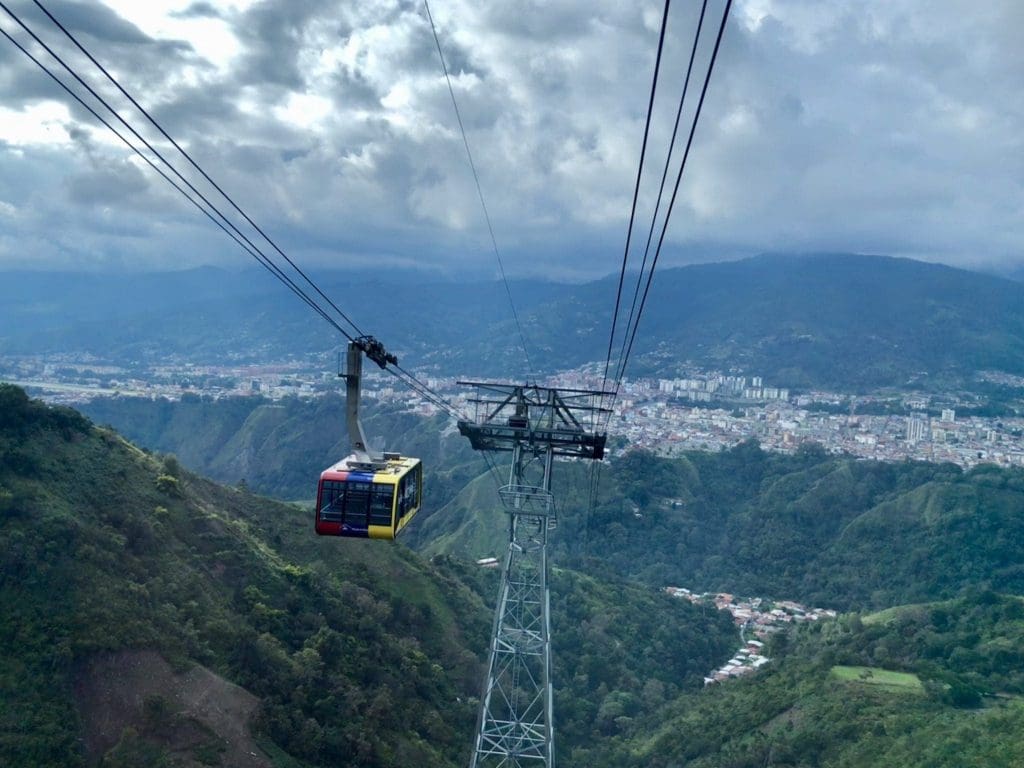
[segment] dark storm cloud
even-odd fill
[[[176,78],[180,68],[186,65],[202,68],[204,64],[186,40],[155,40],[99,2],[74,2],[70,0],[51,0],[44,4],[52,15],[90,50],[97,59],[143,99]],[[33,64],[5,40],[0,59],[0,84],[7,86],[0,90],[0,104],[52,97],[57,86]],[[22,21],[69,65],[87,76],[101,93],[112,96],[114,91],[60,30],[32,3],[22,0],[10,5]],[[59,64],[32,42],[29,36],[7,14],[0,14],[5,29],[40,58],[42,62],[63,80],[73,85],[73,79]]]
[[[68,198],[70,202],[88,206],[98,206],[123,203],[137,198],[148,190],[149,186],[147,179],[139,169],[127,162],[116,164],[109,164],[86,173],[78,174],[68,180]]]
[[[167,64],[188,59],[193,49],[188,42],[176,40],[155,40],[105,6],[95,2],[76,2],[72,0],[48,0],[44,5],[56,19],[73,34],[83,36],[100,50],[123,54],[128,52],[145,60],[161,59]],[[32,3],[24,1],[13,5],[21,5],[19,15],[43,37],[60,41],[62,35],[43,13]],[[132,58],[132,66],[136,65],[139,60]]]
[[[47,0],[44,4],[51,14],[73,33],[84,33],[98,41],[136,45],[145,45],[154,44],[154,40],[141,32],[137,27],[123,19],[110,9],[96,3],[70,0]],[[50,24],[45,15],[31,2],[12,3],[23,18],[33,24]]]
[[[332,84],[331,91],[340,106],[346,108],[375,109],[379,103],[382,93],[375,85],[368,81],[364,75],[357,70],[348,68],[341,68],[331,76]]]
[[[238,89],[236,84],[229,82],[205,82],[193,85],[179,84],[172,97],[151,106],[150,110],[156,120],[173,136],[187,135],[200,137],[223,134],[226,128],[230,136],[232,126],[244,119],[237,106]]]
[[[710,237],[712,227],[736,235],[748,248],[870,250],[966,263],[982,255],[992,262],[1012,256],[1002,243],[980,231],[991,226],[1001,197],[1021,201],[1020,157],[1020,91],[1002,80],[1007,61],[1021,61],[1017,47],[1008,48],[1000,30],[1021,15],[1013,4],[990,3],[954,34],[947,23],[959,10],[949,3],[935,6],[936,13],[922,13],[920,6],[906,3],[821,5],[757,2],[765,15],[756,21],[747,16],[730,30],[721,56],[725,62],[701,127],[703,141],[676,227]],[[1023,239],[1018,228],[1015,249],[1019,259]]]

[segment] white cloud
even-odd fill
[[[28,145],[69,145],[71,141],[66,127],[70,121],[70,113],[64,104],[51,100],[27,105],[20,109],[0,107],[0,143],[9,145],[13,148]]]
[[[846,0],[737,0],[669,228],[672,257],[698,258],[773,250],[867,250],[965,263],[1024,260],[1024,91],[1024,54],[1015,37],[1024,22],[1024,7],[1009,0],[974,6],[960,0],[863,3]],[[299,260],[383,258],[489,271],[494,258],[423,7],[403,0],[352,3],[285,0],[204,3],[53,0],[54,12],[72,17],[75,30],[224,186]],[[431,5],[500,247],[510,272],[604,273],[616,269],[629,212],[663,4],[617,0],[499,3],[437,0]],[[206,259],[233,262],[246,258],[216,230],[196,218],[150,173],[131,175],[124,153],[77,108],[70,110],[6,41],[0,41],[0,166],[17,172],[0,181],[0,199],[36,213],[17,230],[36,262],[66,258],[80,242],[83,257],[116,264],[135,258],[154,264]],[[670,23],[637,227],[646,233],[689,50],[698,6],[676,3]],[[23,0],[14,6],[67,52],[69,48]],[[722,2],[713,0],[700,56],[706,57]],[[94,213],[131,221],[130,237]],[[703,69],[698,66],[690,93],[695,104]]]

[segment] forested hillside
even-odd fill
[[[345,400],[336,394],[310,400],[290,398],[274,402],[258,397],[212,399],[188,394],[179,401],[125,397],[101,398],[81,406],[82,411],[99,424],[109,425],[139,445],[157,451],[175,454],[187,468],[231,486],[242,482],[253,491],[287,500],[313,499],[321,470],[352,452],[345,423]],[[425,418],[393,407],[384,407],[367,402],[363,421],[368,440],[376,450],[394,450],[423,459],[431,490],[426,499],[428,510],[446,502],[485,467],[483,460],[472,451],[467,441],[448,427],[446,417]]]
[[[955,596],[966,586],[975,585],[1024,594],[1024,471],[983,466],[965,473],[953,465],[872,462],[832,456],[811,445],[792,455],[764,452],[754,443],[744,443],[731,450],[717,453],[692,452],[680,459],[663,459],[639,450],[611,463],[603,472],[599,500],[593,511],[587,507],[588,476],[582,466],[562,463],[556,476],[561,518],[553,543],[555,561],[581,569],[598,569],[659,586],[672,584],[703,590],[788,598],[840,609],[886,606]],[[481,477],[440,512],[420,522],[411,539],[428,552],[451,552],[472,558],[494,553],[504,532],[492,480]]]
[[[490,621],[491,573],[444,558],[429,563],[399,544],[317,538],[307,511],[262,499],[240,488],[224,488],[184,470],[173,457],[148,454],[69,409],[47,407],[9,385],[0,385],[0,755],[0,764],[12,766],[140,765],[447,766],[464,765],[469,751]],[[556,640],[554,676],[566,765],[588,766],[570,755],[585,740],[597,749],[628,723],[601,720],[600,704],[608,696],[628,701],[632,717],[644,717],[683,691],[699,689],[702,672],[728,656],[736,640],[729,617],[704,614],[652,590],[560,572],[554,578],[553,621],[568,630]]]
[[[879,607],[951,596],[968,584],[1024,593],[1024,472],[983,466],[967,473],[952,465],[871,462],[830,455],[811,445],[791,455],[763,451],[752,442],[721,453],[692,452],[679,459],[665,459],[637,451],[610,462],[602,470],[601,494],[593,511],[588,508],[589,470],[577,462],[560,463],[554,476],[560,523],[552,539],[553,562],[589,572],[612,573],[657,587],[674,584],[709,590],[788,597],[835,608]],[[95,401],[88,410],[99,421],[114,424],[145,446],[177,453],[186,466],[233,484],[244,478],[250,488],[285,498],[309,498],[322,466],[347,451],[340,422],[343,403],[339,398],[273,403],[252,399],[211,401],[193,397],[178,403],[120,398]],[[469,560],[500,554],[507,542],[506,519],[496,495],[496,481],[461,437],[442,421],[379,409],[369,412],[368,433],[423,458],[427,474],[426,506],[405,534],[406,543],[428,554],[450,553]]]
[[[960,768],[967,766],[1010,768],[1024,764],[1024,742],[1018,737],[1024,727],[1024,599],[977,590],[971,596],[951,601],[902,607],[877,614],[844,616],[838,621],[808,626],[792,637],[780,637],[771,650],[778,660],[754,678],[717,686],[698,695],[685,695],[652,718],[638,723],[611,749],[610,756],[595,757],[594,768],[759,768],[763,766],[820,766],[824,768]]]
[[[687,364],[717,370],[736,368],[778,386],[850,389],[907,385],[930,387],[964,382],[978,370],[993,369],[1024,376],[1024,286],[1020,282],[914,260],[852,254],[764,255],[738,261],[661,269],[650,293],[630,368],[631,375],[677,375]],[[10,273],[0,278],[0,353],[89,353],[130,365],[182,356],[195,363],[290,358],[296,354],[333,356],[339,340],[264,274],[203,271],[112,277]],[[444,281],[420,273],[389,270],[386,274],[318,274],[323,290],[357,318],[373,318],[371,331],[401,357],[403,365],[450,375],[519,377],[525,362],[502,283]],[[534,369],[552,373],[605,358],[618,274],[584,284],[559,284],[536,280],[512,282]],[[387,311],[381,312],[381,297],[387,296]]]

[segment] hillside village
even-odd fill
[[[698,605],[712,604],[719,610],[729,611],[741,633],[741,646],[727,662],[704,677],[705,686],[746,675],[762,667],[771,660],[764,655],[765,641],[769,636],[795,624],[834,618],[838,615],[834,609],[808,608],[797,602],[788,600],[772,601],[758,597],[750,598],[738,598],[728,593],[695,593],[684,587],[665,587],[665,593]]]

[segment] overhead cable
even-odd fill
[[[169,176],[136,146],[113,126],[28,50],[24,47],[5,30],[0,27],[0,33],[101,123],[184,197],[247,252],[273,274],[281,279],[275,272],[275,266],[267,261],[263,255],[254,250],[220,221],[216,218],[183,188]],[[341,333],[347,335],[346,331],[327,315],[284,275],[287,285],[295,294]],[[11,12],[1,1],[0,6],[6,11]]]
[[[653,76],[643,139],[635,186],[627,235],[623,256],[609,338],[608,349],[604,369],[603,380],[601,390],[605,389],[620,305],[624,278],[628,260],[629,251],[645,157],[664,43],[670,4],[670,0],[665,0],[654,72]]]
[[[672,195],[666,212],[655,252],[647,278],[642,298],[631,330],[627,327],[626,332],[629,337],[629,343],[619,361],[616,374],[616,383],[605,425],[610,424],[614,407],[638,330],[657,263],[662,248],[682,177],[692,144],[693,139],[723,35],[731,6],[733,0],[726,0],[721,22],[705,76],[699,100],[693,116],[685,149],[674,185]],[[687,89],[694,56],[697,46],[705,11],[702,6],[700,23],[696,32],[690,63],[687,72],[687,83],[684,87],[676,120],[676,128]],[[600,491],[601,475],[601,468],[599,465],[596,479],[592,479],[589,509],[592,513],[596,507]],[[611,355],[611,346],[616,325],[613,319],[612,334],[609,341],[609,349],[605,372],[606,377]],[[651,224],[654,228],[657,215],[657,207]],[[637,186],[642,168],[643,151],[639,171]],[[674,147],[676,132],[674,128],[672,143]],[[660,189],[658,199],[660,204],[662,193]],[[644,141],[646,146],[647,133],[645,129]],[[625,268],[625,255],[623,265],[623,275]],[[642,279],[642,270],[637,285]],[[616,315],[619,301],[617,296]],[[666,159],[666,173],[669,163]],[[631,214],[630,231],[632,227],[632,215]],[[627,234],[627,254],[629,237]],[[645,260],[648,252],[645,248]],[[620,275],[620,292],[622,280]],[[659,57],[661,43],[659,41]],[[662,191],[664,183],[663,176]],[[649,234],[648,247],[650,243]]]
[[[494,252],[499,268],[500,273],[508,298],[515,324],[517,328],[527,367],[527,374],[534,373],[527,348],[525,336],[515,305],[499,251],[490,217],[485,201],[478,173],[471,152],[467,136],[437,32],[430,9],[428,0],[424,0],[424,5],[442,67],[471,170]]]
[[[387,370],[423,396],[435,405],[448,413],[458,419],[462,419],[463,415],[448,401],[399,365],[395,364],[385,369]]]
[[[355,330],[355,335],[360,336],[366,335],[308,276],[253,220],[206,172],[192,157],[189,153],[178,144],[146,109],[141,106],[136,100],[117,80],[39,0],[33,1],[69,39],[149,121],[228,202],[305,281]]]
[[[679,126],[690,82],[694,62],[701,34],[707,6],[707,0],[703,0],[688,64],[682,92],[680,97],[671,137],[669,143],[669,149],[664,166],[655,207],[651,220],[643,257],[635,285],[629,315],[626,323],[619,355],[619,360],[624,359],[627,342],[633,322],[640,288],[649,256],[652,239],[661,205],[662,199],[674,149]]]
[[[354,338],[332,319],[270,259],[201,192],[186,178],[94,89],[1,0],[0,7],[81,85],[172,172],[189,190],[205,203],[209,210],[203,207],[172,180],[142,152],[103,118],[43,64],[5,32],[5,36],[57,83],[175,188],[212,220],[276,277],[283,282],[300,298],[349,339]],[[221,221],[214,218],[208,211],[215,213]]]
[[[621,362],[617,378],[621,381],[633,347],[640,321],[646,302],[654,272],[661,252],[680,185],[710,81],[732,3],[732,0],[727,0],[702,87],[701,93],[691,125],[685,149],[660,234],[640,305],[625,356]]]
[[[354,341],[354,337],[314,299],[253,242],[212,202],[187,179],[95,90],[1,0],[0,7],[129,131],[167,167],[195,196],[191,195],[169,176],[151,159],[96,111],[35,56],[0,27],[0,32],[37,66],[200,211],[336,330],[349,340]],[[107,77],[193,166],[343,319],[363,337],[361,330],[274,242],[187,153],[41,3],[36,0],[36,4]],[[458,416],[458,411],[442,397],[402,368],[401,373],[391,372],[426,399],[451,414]],[[207,206],[201,205],[196,196]]]

